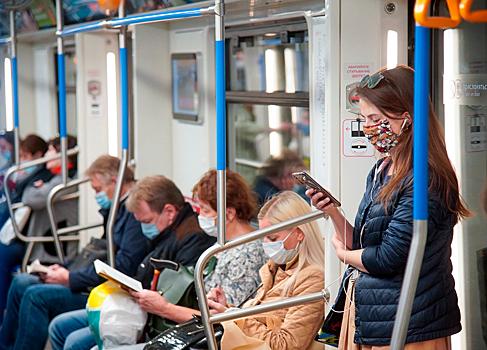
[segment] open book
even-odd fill
[[[41,264],[39,260],[40,259],[35,259],[26,269],[28,274],[38,274],[49,273],[51,270],[46,266]]]
[[[124,285],[126,287],[138,292],[142,292],[143,288],[142,284],[138,281],[128,276],[105,263],[97,259],[94,263],[96,273],[101,276],[116,283]]]

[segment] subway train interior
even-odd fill
[[[224,26],[226,153],[226,165],[252,183],[268,158],[288,148],[299,155],[313,177],[339,200],[348,220],[353,221],[365,188],[365,178],[380,156],[365,136],[355,86],[367,74],[371,75],[383,66],[394,67],[399,63],[415,68],[415,20],[413,15],[415,0],[226,0]],[[217,144],[216,61],[214,16],[209,15],[124,25],[126,31],[128,104],[128,147],[123,147],[120,66],[119,40],[120,26],[105,26],[63,37],[66,93],[66,133],[77,137],[79,178],[98,156],[105,154],[121,157],[125,149],[137,179],[154,174],[161,174],[173,180],[187,198],[191,198],[193,187],[209,169],[217,167]],[[463,21],[456,27],[430,30],[430,97],[445,134],[448,153],[458,175],[461,195],[475,215],[455,225],[452,247],[453,274],[461,312],[462,331],[451,338],[452,349],[473,350],[487,349],[487,213],[483,212],[481,193],[487,182],[486,118],[487,108],[487,15],[484,22]],[[18,111],[18,131],[20,138],[33,133],[48,141],[60,132],[59,114],[58,41],[54,0],[27,1],[11,18],[6,6],[0,13],[1,38],[9,38],[12,17],[15,23]],[[66,29],[116,18],[116,4],[107,10],[107,2],[87,0],[62,0]],[[12,78],[12,47],[7,39],[0,47],[0,130],[14,130]],[[214,1],[169,0],[165,1],[127,0],[128,17],[148,13],[155,14],[214,6]],[[337,258],[331,240],[334,230],[331,220],[319,219],[325,242],[325,284],[329,289],[332,301],[338,290],[340,277],[346,267]],[[98,206],[89,183],[79,185],[79,225],[99,221]],[[431,16],[449,16],[448,0],[434,0],[429,4]],[[92,236],[101,236],[102,230],[98,227],[80,232],[80,247],[86,245]],[[485,10],[487,1],[473,1],[472,10]]]

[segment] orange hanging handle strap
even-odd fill
[[[487,22],[487,10],[470,11],[473,0],[461,0],[459,7],[459,10],[462,17],[466,20],[470,22]]]
[[[428,13],[429,13],[429,9],[431,0],[417,0],[415,4],[414,11],[414,17],[417,22],[424,27],[435,28],[453,28],[458,26],[461,22],[461,18],[459,8],[459,4],[460,0],[447,0],[447,3],[450,14],[450,17],[430,17]]]

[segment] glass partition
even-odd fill
[[[258,91],[270,93],[275,92],[284,92],[288,93],[301,92],[308,92],[308,39],[307,34],[303,33],[290,39],[291,43],[283,44],[276,33],[269,33],[264,35],[247,38],[240,43],[240,47],[234,49],[230,61],[230,90],[235,91]]]
[[[233,133],[233,145],[229,148],[233,150],[232,164],[239,173],[251,184],[254,180],[258,171],[271,155],[278,156],[285,148],[297,153],[309,167],[310,148],[309,109],[305,107],[293,107],[269,105],[235,104],[231,102],[228,106],[228,117],[231,122]]]
[[[298,154],[309,167],[310,155],[308,53],[308,35],[307,24],[303,17],[291,19],[231,27],[227,29],[227,91],[226,95],[227,105],[229,165],[231,169],[237,171],[252,183],[265,162],[272,156],[278,157],[283,151],[288,149]]]

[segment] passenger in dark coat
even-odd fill
[[[355,227],[349,224],[338,210],[319,194],[312,196],[312,204],[329,215],[337,229],[331,241],[339,258],[352,266],[345,276],[349,284],[348,293],[354,304],[346,301],[338,349],[370,349],[364,346],[385,346],[390,344],[400,294],[413,232],[413,177],[412,166],[414,71],[405,65],[389,70],[383,69],[371,77],[367,76],[357,85],[357,92],[360,99],[361,113],[365,121],[364,131],[369,140],[383,156],[369,173],[366,189],[355,220]],[[447,154],[442,130],[430,103],[429,124],[429,192],[427,225],[428,233],[424,255],[404,348],[448,349],[449,336],[461,331],[460,314],[452,274],[451,251],[453,228],[459,219],[468,218],[471,214],[460,198],[457,178]]]

